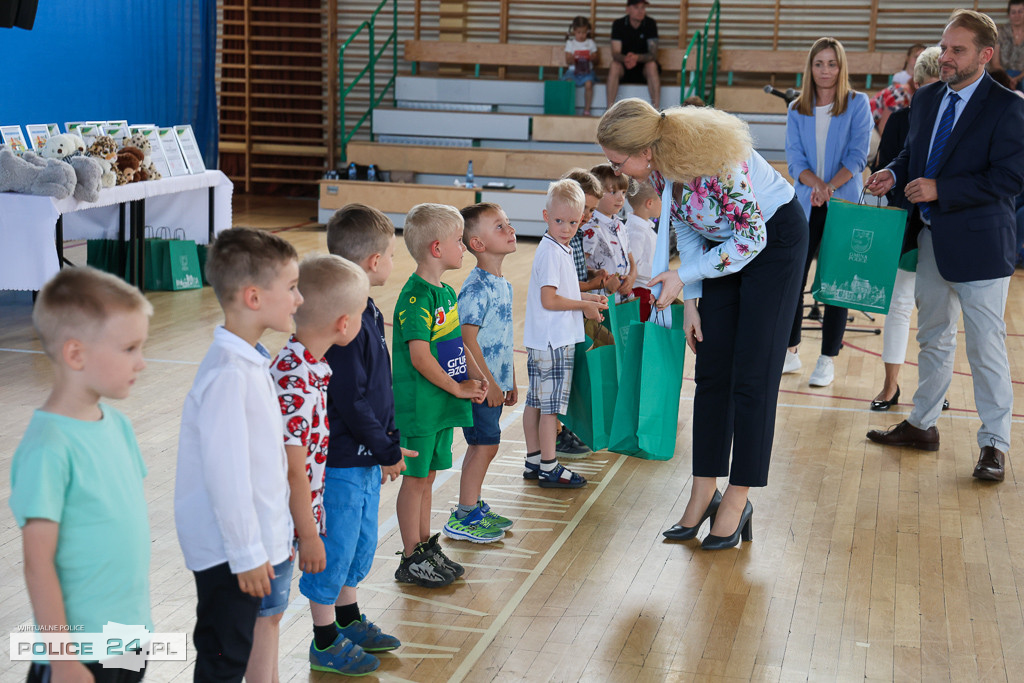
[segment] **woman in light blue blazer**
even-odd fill
[[[809,52],[804,73],[802,95],[791,104],[787,117],[786,152],[789,172],[795,182],[796,195],[807,216],[810,230],[809,250],[803,277],[803,282],[783,372],[797,372],[802,365],[796,351],[800,341],[803,309],[802,300],[811,263],[817,254],[823,233],[828,203],[832,196],[857,203],[862,187],[862,172],[865,167],[873,123],[867,95],[851,90],[845,52],[841,43],[834,38],[824,37],[815,41]],[[825,306],[821,354],[809,379],[810,386],[828,386],[834,379],[834,359],[841,347],[848,314],[845,308]]]

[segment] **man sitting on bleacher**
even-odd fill
[[[654,19],[646,16],[647,0],[627,0],[626,15],[613,22],[611,33],[611,48],[613,61],[610,65],[607,80],[607,105],[609,109],[616,100],[619,83],[647,83],[652,105],[658,110],[660,106],[660,66],[657,61],[658,47],[657,25]]]

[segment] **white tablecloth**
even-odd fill
[[[12,193],[0,193],[0,290],[37,290],[60,269],[54,244],[56,219],[64,214],[64,236],[66,240],[107,238],[116,240],[119,223],[119,203],[141,199],[146,199],[146,224],[158,227],[183,228],[188,239],[207,244],[209,227],[208,188],[215,187],[214,233],[231,228],[233,183],[221,172],[214,170],[200,174],[165,178],[103,189],[97,202],[80,202],[71,197],[64,200]]]

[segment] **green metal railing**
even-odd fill
[[[680,104],[688,98],[695,95],[701,98],[708,106],[714,106],[718,71],[720,8],[719,0],[714,0],[702,30],[696,32],[689,42],[683,57],[685,79],[680,91]],[[685,69],[688,64],[691,51],[694,55],[695,62],[693,70]],[[711,36],[712,27],[714,32],[713,40]]]
[[[338,56],[340,117],[340,159],[342,163],[347,162],[347,145],[365,122],[369,119],[370,139],[374,140],[372,116],[375,109],[384,98],[388,91],[392,90],[392,105],[397,106],[396,94],[394,90],[397,79],[398,65],[398,46],[397,42],[398,22],[397,0],[392,0],[392,29],[379,49],[376,48],[376,22],[378,15],[389,0],[381,0],[369,19],[360,23],[354,32],[340,47]],[[345,51],[365,28],[368,32],[368,63],[355,77],[349,87],[345,86]],[[355,124],[350,132],[346,132],[346,98],[365,76],[369,78],[369,108]],[[390,45],[392,49],[392,74],[378,96],[376,86],[376,65]]]

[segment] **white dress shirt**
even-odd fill
[[[649,219],[641,218],[634,214],[629,214],[625,226],[631,252],[634,258],[637,275],[634,287],[646,287],[652,276],[653,259],[657,241],[657,234],[654,229],[654,223]]]
[[[228,562],[232,573],[238,574],[270,562],[273,566],[289,558],[293,529],[288,500],[287,461],[283,441],[283,429],[278,401],[269,371],[270,355],[260,343],[255,347],[222,327],[216,328],[213,343],[201,363],[183,409],[179,441],[175,493],[175,524],[188,570],[200,571]]]

